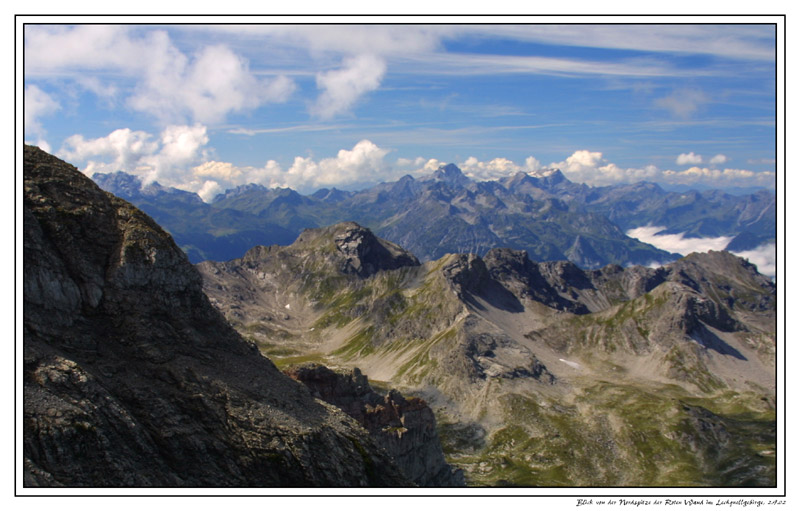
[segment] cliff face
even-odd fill
[[[346,373],[338,373],[317,363],[288,368],[285,372],[292,378],[305,384],[314,395],[340,408],[360,423],[392,457],[402,472],[417,485],[424,486],[461,486],[465,485],[463,473],[446,464],[436,429],[436,422],[433,412],[424,400],[417,398],[406,398],[393,388],[385,395],[381,395],[370,386],[367,377],[356,368]]]
[[[244,341],[211,305],[202,290],[201,277],[165,232],[135,207],[101,190],[73,167],[33,147],[24,148],[24,425],[25,486],[394,486],[411,484],[367,433],[345,413],[312,397],[306,388],[282,374],[251,345]]]

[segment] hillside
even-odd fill
[[[24,195],[23,422],[24,485],[82,487],[203,487],[408,486],[412,484],[370,434],[344,412],[313,397],[306,387],[288,378],[231,328],[203,294],[201,277],[172,239],[152,220],[130,204],[103,191],[73,167],[33,147],[24,148]]]
[[[255,247],[244,258],[223,263],[199,263],[207,294],[234,326],[281,366],[311,361],[347,368],[357,367],[372,379],[423,396],[436,410],[448,460],[465,471],[468,484],[659,486],[771,485],[775,476],[775,286],[746,261],[727,253],[694,254],[659,269],[612,266],[586,271],[569,262],[534,262],[522,251],[495,248],[484,257],[456,253],[419,264],[411,254],[376,237],[358,224],[346,223],[306,231],[289,247]],[[377,253],[385,245],[393,247],[382,268],[374,262],[368,272],[351,271],[365,262],[352,254]]]

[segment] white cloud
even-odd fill
[[[551,163],[549,167],[561,169],[567,178],[573,181],[597,186],[628,182],[635,182],[645,180],[651,180],[658,175],[658,171],[654,166],[650,165],[640,168],[622,168],[613,163],[606,160],[601,152],[594,152],[586,150],[577,150],[564,161]]]
[[[719,187],[742,186],[757,186],[774,187],[775,173],[766,171],[756,172],[745,169],[731,169],[727,168],[723,170],[695,166],[683,171],[665,170],[660,174],[660,181],[675,184],[684,184],[689,185],[702,184]]]
[[[192,60],[178,58],[162,63],[173,68],[165,69],[160,65],[148,69],[146,79],[129,101],[136,110],[154,113],[165,120],[189,118],[202,123],[217,123],[223,121],[228,114],[255,109],[264,103],[285,101],[294,89],[294,84],[288,78],[280,77],[271,81],[259,81],[249,70],[248,63],[225,46],[204,47]]]
[[[684,255],[694,252],[704,253],[710,250],[719,251],[724,250],[733,238],[728,236],[699,238],[685,238],[684,233],[674,234],[658,234],[666,228],[659,226],[645,226],[626,231],[626,235],[652,245],[663,250]],[[759,272],[773,278],[776,274],[776,247],[775,243],[768,243],[751,250],[732,253],[749,261],[757,267]],[[653,263],[651,267],[662,265],[659,263]]]
[[[53,76],[70,77],[78,84],[104,99],[119,95],[120,74],[127,79],[125,92],[128,105],[136,110],[156,117],[164,124],[190,122],[219,123],[232,113],[251,110],[267,103],[285,101],[294,89],[294,83],[283,75],[273,79],[259,79],[250,71],[248,61],[223,45],[201,46],[193,55],[186,55],[174,45],[165,31],[155,30],[141,36],[131,27],[106,25],[80,25],[75,27],[53,26],[28,26],[25,33],[26,77],[43,78]],[[86,78],[86,71],[97,73],[90,79]],[[102,81],[103,73],[108,77]]]
[[[242,184],[255,183],[273,187],[291,187],[306,193],[321,187],[342,186],[358,186],[397,178],[397,172],[384,161],[390,150],[379,147],[369,140],[361,140],[351,149],[341,149],[336,156],[317,161],[310,157],[296,157],[292,165],[285,170],[274,160],[268,160],[263,167],[239,166],[232,163],[210,160],[207,145],[209,140],[206,127],[198,124],[191,126],[168,126],[157,138],[145,132],[126,129],[115,130],[107,136],[88,140],[78,134],[68,138],[59,152],[59,156],[77,165],[87,174],[121,171],[139,176],[145,185],[155,181],[163,185],[197,193],[205,200],[209,200],[222,191]]]
[[[419,168],[426,164],[426,159],[422,157],[418,157],[414,159],[402,158],[398,158],[396,164],[400,167],[414,167]]]
[[[632,183],[645,180],[678,185],[705,185],[711,187],[748,187],[753,186],[774,187],[775,172],[756,172],[744,169],[727,169],[721,170],[694,166],[681,171],[668,169],[662,171],[652,164],[639,168],[623,168],[605,159],[602,153],[579,149],[564,161],[551,163],[548,167],[561,169],[565,176],[572,181],[597,186],[625,183]],[[692,152],[678,157],[679,161],[689,161],[702,158]]]
[[[541,170],[545,168],[535,157],[529,156],[525,161],[525,172],[535,172]]]
[[[693,252],[706,252],[710,250],[723,250],[734,237],[720,236],[722,237],[690,238],[684,237],[685,233],[673,234],[658,234],[666,229],[664,226],[645,226],[628,230],[626,235],[652,245],[658,248],[666,251],[683,255],[687,255]]]
[[[284,176],[285,185],[297,188],[343,186],[380,181],[384,178],[391,177],[392,173],[383,159],[390,150],[380,148],[369,140],[362,140],[355,145],[352,150],[341,149],[335,158],[328,158],[315,162],[310,158],[304,158],[296,157],[294,163]]]
[[[141,177],[146,185],[155,180],[166,186],[186,185],[188,168],[207,157],[203,147],[209,142],[205,126],[196,125],[192,126],[168,126],[157,139],[147,132],[126,129],[115,130],[107,136],[88,140],[80,135],[73,135],[67,139],[57,155],[75,164],[83,166],[83,171],[88,174],[122,171]]]
[[[775,278],[776,274],[776,245],[773,243],[762,245],[754,249],[740,252],[734,252],[734,254],[747,260],[757,266],[759,272],[767,276]]]
[[[728,161],[728,157],[723,154],[717,154],[708,161],[712,165],[724,164]]]
[[[317,87],[322,91],[316,102],[311,109],[312,114],[324,119],[329,119],[350,109],[361,96],[378,88],[386,71],[386,64],[384,60],[374,55],[361,55],[345,59],[342,68],[317,74]]]
[[[84,172],[91,175],[97,172],[105,173],[121,170],[138,175],[145,175],[153,169],[145,160],[156,152],[158,148],[158,142],[153,140],[152,135],[142,131],[133,131],[126,128],[116,130],[105,137],[87,140],[81,135],[74,135],[66,139],[57,155],[72,163],[78,165],[85,163]]]
[[[700,164],[703,160],[701,155],[697,155],[693,152],[688,153],[683,153],[678,156],[676,160],[676,164],[681,165],[688,165],[686,164],[695,165]]]
[[[36,135],[40,137],[45,133],[39,119],[44,116],[52,114],[60,109],[59,103],[50,95],[43,91],[35,85],[26,85],[24,92],[24,127],[25,133]]]
[[[470,157],[459,166],[466,176],[476,180],[493,180],[509,176],[521,171],[521,167],[506,158],[496,158],[488,162],[480,162],[474,157]]]
[[[689,119],[699,108],[710,100],[706,94],[699,90],[693,89],[681,89],[673,92],[669,95],[655,100],[655,105],[668,111],[674,116],[683,119]]]

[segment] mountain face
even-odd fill
[[[24,188],[23,427],[24,485],[29,486],[140,486],[144,487],[213,486],[406,486],[412,484],[373,437],[344,412],[312,396],[308,388],[286,376],[231,328],[203,293],[201,276],[171,239],[154,221],[130,204],[103,191],[73,167],[33,147],[24,148]],[[365,272],[384,269],[356,250]]]
[[[569,196],[560,197],[536,186],[545,186],[560,190],[589,188],[571,183],[558,172],[539,178],[530,177],[506,182],[473,182],[454,165],[449,164],[420,180],[407,175],[395,183],[383,183],[361,192],[346,192],[323,189],[307,197],[287,189],[269,189],[256,185],[238,187],[216,197],[212,204],[174,200],[187,192],[169,191],[154,184],[137,193],[119,174],[97,175],[93,178],[105,189],[130,200],[165,226],[194,262],[206,259],[226,260],[241,256],[245,244],[288,244],[305,228],[320,227],[344,221],[355,221],[372,229],[377,235],[400,245],[418,255],[423,262],[437,259],[448,253],[484,253],[494,247],[508,247],[527,250],[537,260],[572,260],[583,267],[594,268],[610,263],[626,264],[673,260],[678,257],[628,237],[602,214],[590,211]]]
[[[533,262],[524,250],[491,249],[484,258],[473,254],[452,254],[420,263],[394,244],[384,264],[371,263],[371,271],[354,272],[350,254],[371,252],[376,243],[389,245],[354,223],[304,231],[291,246],[254,247],[243,258],[221,263],[207,261],[197,265],[211,301],[242,334],[283,367],[308,361],[360,371],[405,393],[422,396],[435,411],[447,461],[464,471],[468,485],[583,486],[720,486],[769,486],[775,483],[775,286],[749,263],[726,252],[694,254],[658,269],[612,265],[587,271],[568,261]]]

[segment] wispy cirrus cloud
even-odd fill
[[[710,101],[709,96],[701,90],[697,89],[678,89],[666,96],[658,98],[653,102],[655,106],[666,110],[676,117],[682,119],[687,119],[691,117],[704,105]]]

